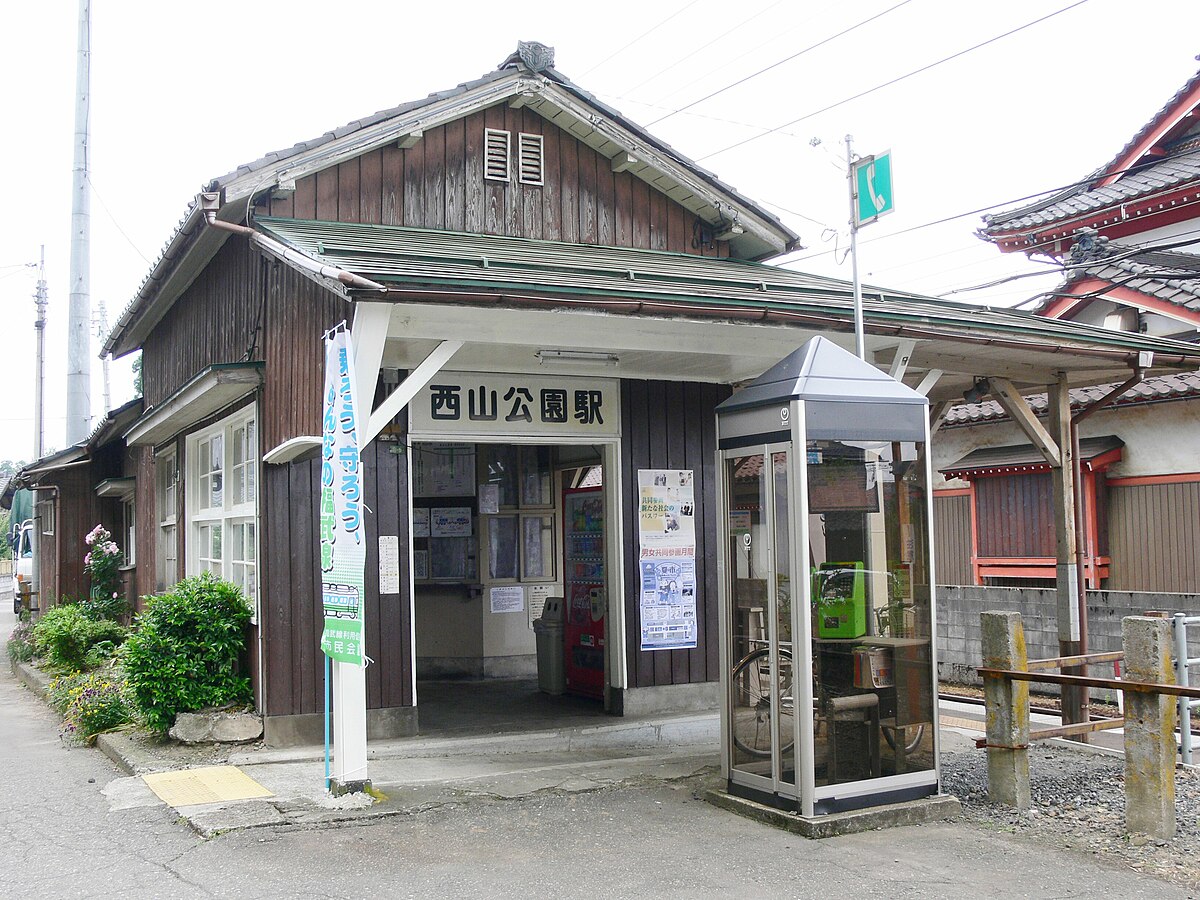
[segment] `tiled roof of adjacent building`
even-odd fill
[[[1112,404],[1118,406],[1140,403],[1160,402],[1200,396],[1200,372],[1186,372],[1148,378],[1123,394]],[[965,426],[980,423],[1004,420],[1008,415],[996,401],[987,401],[977,404],[963,404],[953,407],[947,415],[943,427]],[[1110,384],[1070,390],[1071,408],[1080,411],[1105,396],[1118,385]],[[1043,393],[1026,397],[1032,410],[1039,415],[1045,414],[1047,409],[1047,395]]]
[[[985,237],[1005,232],[1039,227],[1160,191],[1200,181],[1200,135],[1192,122],[1185,118],[1168,127],[1166,119],[1177,115],[1200,84],[1199,71],[1133,136],[1114,158],[1082,180],[1024,205],[983,217],[985,225],[980,234]],[[1168,154],[1162,160],[1130,171],[1111,184],[1101,187],[1096,183],[1118,173],[1118,166],[1159,127],[1166,127],[1159,147]]]

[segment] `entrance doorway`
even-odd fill
[[[609,604],[614,545],[606,474],[615,460],[615,449],[605,445],[416,441],[411,448],[413,598],[416,694],[422,733],[549,727],[570,719],[603,715],[610,683]],[[549,608],[562,610],[564,645],[557,663],[567,682],[561,696],[539,690],[539,653],[533,625],[553,597],[563,601]]]

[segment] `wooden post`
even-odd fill
[[[1028,751],[1029,737],[1029,683],[996,676],[984,675],[988,775],[988,794],[991,801],[1023,810],[1031,806]],[[1019,612],[989,611],[981,614],[982,659],[985,668],[1027,671],[1027,653],[1022,621]]]
[[[1051,468],[1056,539],[1056,610],[1060,656],[1074,656],[1081,652],[1078,600],[1077,539],[1074,508],[1073,457],[1069,387],[1066,372],[1059,372],[1056,383],[1048,387],[1049,432],[1059,449],[1059,463]],[[1064,685],[1061,690],[1062,721],[1065,725],[1083,722],[1082,695],[1078,687]],[[1063,669],[1064,674],[1078,674],[1078,669]],[[1086,743],[1086,735],[1076,737]]]
[[[1176,753],[1174,733],[1176,726],[1176,703],[1168,695],[1124,691],[1124,738],[1125,760],[1126,833],[1144,833],[1159,839],[1171,839],[1176,831],[1174,774]],[[1171,621],[1165,618],[1125,617],[1122,624],[1125,669],[1123,679],[1130,682],[1175,683],[1172,659]]]

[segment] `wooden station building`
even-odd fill
[[[715,406],[818,333],[853,347],[852,291],[847,283],[765,264],[798,245],[798,237],[762,208],[561,75],[545,45],[523,44],[495,70],[455,88],[366,117],[215,178],[191,208],[105,343],[109,355],[143,354],[144,402],[122,427],[114,471],[83,476],[46,459],[34,479],[65,522],[64,509],[111,477],[127,478],[136,552],[131,589],[140,597],[189,574],[212,570],[240,585],[254,604],[253,667],[256,701],[273,744],[319,739],[322,715],[321,612],[317,530],[323,333],[345,320],[352,328],[359,398],[374,398],[363,443],[368,537],[366,599],[368,735],[415,734],[423,679],[529,677],[536,669],[534,619],[549,596],[566,596],[566,686],[615,714],[716,707],[719,702]],[[933,400],[935,423],[982,376],[1044,390],[1123,379],[1139,360],[1166,368],[1200,366],[1200,350],[1168,339],[961,305],[877,288],[865,289],[867,358]],[[647,650],[639,560],[639,472],[690,472],[695,514],[694,647]],[[63,465],[91,466],[88,447]],[[83,555],[59,542],[60,562]]]

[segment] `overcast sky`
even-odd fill
[[[551,2],[423,4],[363,0],[154,2],[98,0],[92,4],[92,302],[106,302],[110,322],[125,308],[202,183],[241,164],[359,117],[490,72],[523,38],[553,45],[558,70],[780,216],[807,246],[787,265],[848,280],[844,136],[861,155],[892,149],[897,212],[860,232],[860,268],[865,282],[936,295],[1047,267],[1002,254],[973,236],[981,217],[970,212],[1078,180],[1109,160],[1197,69],[1200,4],[1193,0],[1008,0],[1002,4],[951,0],[864,0],[854,3],[801,0],[651,0],[633,4]],[[32,453],[35,269],[43,243],[50,297],[46,395],[47,450],[64,447],[65,370],[77,2],[57,0],[7,6],[0,53],[5,138],[0,145],[7,187],[0,227],[0,299],[8,345],[10,399],[0,411],[0,458],[28,460]],[[953,294],[954,299],[1010,306],[1053,286],[1055,277],[1014,281],[991,290]],[[112,365],[113,406],[133,396],[128,357]],[[796,53],[797,57],[675,115],[676,110]],[[93,360],[93,411],[101,415],[100,360]]]

